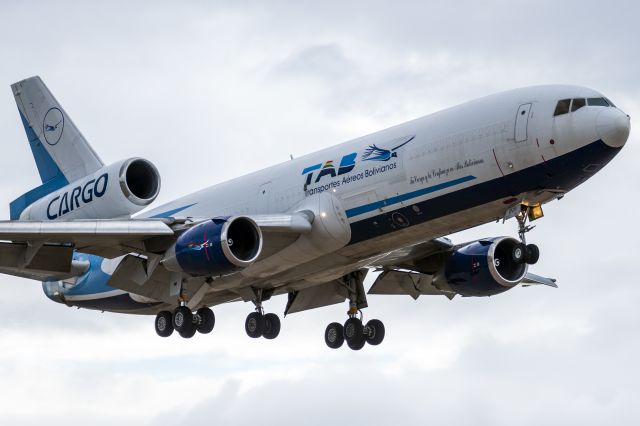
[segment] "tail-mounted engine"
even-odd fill
[[[450,289],[464,296],[489,296],[501,293],[519,284],[524,278],[527,272],[527,265],[524,260],[525,256],[523,244],[511,237],[498,237],[476,241],[455,250],[445,263],[445,276]]]
[[[245,268],[253,263],[260,255],[262,248],[262,234],[260,228],[251,218],[241,216],[226,218],[215,218],[193,226],[182,233],[166,253],[162,263],[168,270],[185,273],[196,276],[221,276]]]
[[[155,166],[147,160],[140,158],[131,158],[106,166],[94,173],[68,185],[40,199],[29,206],[20,214],[20,220],[42,220],[102,219],[126,217],[139,211],[154,201],[159,192],[161,183],[160,176]]]

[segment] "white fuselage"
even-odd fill
[[[472,203],[459,210],[445,211],[434,220],[413,220],[421,215],[429,216],[429,201],[494,182],[498,185],[512,185],[508,175],[518,176],[518,182],[526,178],[521,172],[549,162],[602,139],[596,125],[598,118],[608,108],[588,106],[572,113],[554,117],[554,109],[559,99],[602,97],[598,92],[585,88],[570,86],[539,86],[505,92],[476,100],[201,190],[154,209],[144,215],[148,217],[174,216],[199,218],[234,215],[291,212],[307,198],[328,191],[342,202],[352,228],[351,243],[336,252],[271,278],[270,283],[318,282],[338,276],[359,265],[363,266],[390,251],[490,221],[502,216],[511,205],[523,202],[545,202],[572,188],[551,182],[535,182],[514,188],[507,196],[486,194],[481,203]],[[239,275],[225,278],[219,288],[228,288],[244,282],[255,285],[255,278]],[[364,232],[357,226],[367,224]],[[409,215],[401,211],[410,207]]]
[[[270,258],[260,259],[245,271],[218,278],[203,299],[203,303],[217,304],[216,293],[250,286],[256,288],[274,288],[276,295],[334,279],[359,268],[372,265],[392,251],[504,217],[508,209],[521,203],[544,203],[560,196],[585,180],[607,163],[618,151],[628,136],[628,116],[616,108],[588,105],[567,114],[553,115],[559,100],[577,98],[603,98],[601,94],[591,89],[572,86],[537,86],[500,93],[476,100],[201,190],[146,212],[143,217],[213,218],[219,216],[248,215],[294,212],[317,198],[330,198],[340,204],[348,220],[350,239],[333,250],[291,266],[269,265]]]

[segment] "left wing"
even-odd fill
[[[0,221],[0,273],[40,280],[54,280],[65,279],[83,272],[87,269],[72,259],[74,250],[111,259],[132,253],[147,255],[164,253],[182,231],[200,222],[198,219],[162,218],[160,219],[122,219],[77,220],[64,222],[26,221]],[[287,245],[301,234],[310,232],[313,219],[307,211],[302,213],[252,216],[272,244],[271,250],[277,251],[282,245]]]
[[[174,230],[163,220],[148,220],[133,219],[129,220],[78,220],[66,222],[22,221],[0,221],[0,240],[9,241],[14,245],[22,247],[25,253],[24,268],[28,265],[33,257],[45,246],[72,246],[76,250],[109,258],[113,258],[132,251],[147,251],[146,242],[155,237],[174,237]]]

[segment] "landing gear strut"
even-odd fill
[[[156,333],[162,337],[167,337],[171,335],[175,329],[183,338],[190,338],[194,336],[196,332],[203,334],[208,334],[213,330],[215,323],[215,317],[213,312],[210,308],[204,307],[200,308],[194,313],[185,305],[181,305],[172,313],[169,311],[162,311],[157,314],[155,321],[155,325]]]
[[[385,334],[385,329],[384,325],[380,320],[374,319],[369,321],[363,325],[361,309],[367,307],[366,296],[364,292],[363,281],[366,273],[361,271],[360,270],[343,277],[343,284],[348,291],[349,295],[349,305],[348,318],[344,324],[334,322],[328,325],[325,331],[325,342],[331,349],[336,349],[342,346],[345,341],[350,349],[355,350],[361,350],[367,342],[372,345],[378,345],[383,341]]]

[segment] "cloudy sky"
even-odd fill
[[[132,317],[74,309],[48,302],[36,282],[0,276],[0,414],[3,424],[129,424],[144,425],[213,423],[234,424],[326,425],[331,423],[477,425],[632,424],[640,422],[640,336],[639,236],[637,218],[640,147],[634,129],[623,153],[588,183],[545,208],[546,216],[528,238],[541,246],[542,257],[534,272],[557,277],[561,288],[519,288],[491,299],[371,297],[365,315],[383,319],[388,331],[384,344],[357,352],[327,349],[322,339],[326,323],[343,319],[346,306],[340,305],[288,316],[277,341],[250,340],[243,331],[244,318],[252,307],[242,304],[217,307],[215,332],[189,340],[156,337],[152,317]],[[634,1],[409,1],[315,2],[299,1],[258,2],[65,2],[0,2],[0,125],[3,130],[0,160],[0,205],[7,206],[1,218],[8,218],[8,202],[40,183],[8,85],[31,75],[41,75],[106,163],[137,155],[151,159],[161,171],[164,185],[158,202],[346,140],[497,91],[534,84],[569,83],[598,88],[635,119],[640,116],[639,8]],[[488,225],[453,236],[458,241],[484,236],[515,235],[515,223]],[[274,298],[265,308],[282,313],[285,298]]]

